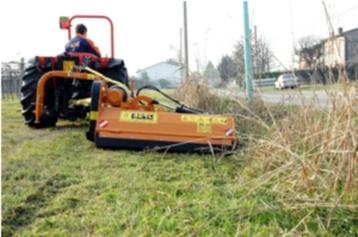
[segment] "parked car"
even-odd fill
[[[292,89],[300,86],[300,84],[298,78],[292,74],[283,74],[279,76],[277,80],[276,80],[274,85],[276,89],[283,89],[290,88]]]

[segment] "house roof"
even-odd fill
[[[137,73],[139,73],[143,71],[145,71],[150,68],[154,67],[160,64],[164,64],[163,63],[175,66],[181,67],[182,65],[181,63],[176,61],[177,60],[172,59],[168,59],[168,60],[160,62],[157,63],[150,66],[146,67],[142,69],[137,70]]]
[[[322,39],[319,43],[310,47],[304,48],[300,51],[302,52],[310,50],[318,49],[320,45],[322,45],[326,42],[332,38],[333,37],[329,37],[329,38]],[[343,36],[344,37],[349,34],[353,32],[358,31],[358,28],[353,28],[355,29],[351,29],[347,31],[342,32],[341,34],[337,34],[334,36],[339,37]]]
[[[346,35],[351,33],[355,31],[358,31],[358,28],[356,28],[346,31],[342,32],[341,36],[342,35]],[[338,36],[339,36],[339,35],[338,34]]]

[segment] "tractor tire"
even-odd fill
[[[122,83],[126,85],[127,86],[129,86],[128,79],[128,75],[127,70],[125,66],[124,61],[115,59],[108,67],[108,68],[103,71],[103,74],[108,77],[114,80]]]
[[[86,133],[86,138],[90,141],[94,142],[95,140],[95,132],[97,120],[97,115],[99,104],[100,104],[99,99],[101,87],[101,82],[99,81],[94,81],[92,85],[91,92],[91,96],[90,115],[89,129]]]
[[[24,75],[22,79],[21,96],[22,114],[24,118],[25,122],[29,127],[38,128],[51,127],[56,125],[57,120],[57,116],[49,116],[43,115],[41,118],[40,123],[35,123],[35,112],[34,114],[36,99],[36,91],[38,82],[41,77],[44,73],[44,72],[40,70],[35,66],[29,66],[25,71]],[[51,96],[46,93],[45,106],[48,105],[51,98],[47,98]]]

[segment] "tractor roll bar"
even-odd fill
[[[68,35],[69,41],[72,37],[71,36],[71,24],[73,20],[81,18],[90,19],[103,19],[108,21],[110,25],[111,41],[111,57],[114,58],[114,28],[112,20],[109,17],[101,15],[74,15],[76,16],[72,16],[68,21],[69,21]]]

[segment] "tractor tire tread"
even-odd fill
[[[33,128],[41,128],[46,127],[55,126],[57,121],[57,117],[42,117],[39,124],[35,123],[35,114],[34,114],[36,99],[36,92],[37,84],[39,80],[44,73],[44,72],[40,71],[36,66],[32,65],[26,68],[22,79],[21,96],[20,100],[22,107],[22,114],[24,118],[25,124]]]

